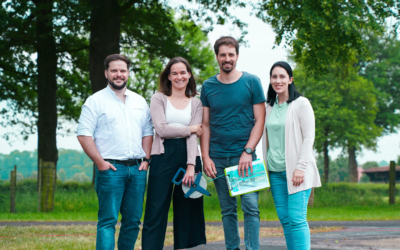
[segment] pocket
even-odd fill
[[[103,170],[98,170],[97,168],[97,171],[101,173],[106,172],[112,169],[110,167],[109,169]]]

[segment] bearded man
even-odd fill
[[[108,86],[89,97],[83,105],[77,132],[78,139],[83,149],[96,166],[95,187],[99,204],[96,244],[96,249],[115,249],[115,226],[120,212],[122,216],[121,225],[118,240],[118,249],[134,249],[135,244],[139,231],[140,220],[142,216],[144,196],[153,135],[153,129],[149,107],[143,97],[127,89],[126,85],[129,77],[130,60],[122,55],[114,54],[107,57],[104,62],[105,70],[105,76],[108,81]]]
[[[239,44],[232,36],[220,37],[215,43],[214,50],[220,69],[218,74],[206,80],[203,84],[200,98],[203,104],[203,134],[201,138],[201,148],[204,172],[212,179],[224,175],[224,168],[238,165],[239,175],[243,176],[252,170],[252,161],[256,159],[255,148],[262,136],[265,117],[265,98],[260,80],[257,76],[236,70],[236,64],[239,57]],[[237,202],[236,197],[230,197],[228,185],[225,178],[216,178],[214,182],[217,192],[221,208],[222,219],[225,237],[226,250],[240,250],[240,240],[237,215]],[[241,195],[241,206],[244,213],[244,225],[245,245],[247,250],[259,250],[259,231],[260,221],[258,205],[258,192]]]

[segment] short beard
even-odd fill
[[[234,70],[236,65],[234,64],[236,63],[233,63],[231,69],[228,70],[224,69],[223,64],[221,65],[220,69],[224,72],[228,74],[229,73]]]
[[[113,89],[118,90],[122,90],[124,87],[125,89],[125,87],[127,83],[127,81],[126,81],[121,85],[119,86],[117,85],[112,81],[108,79],[108,83],[110,84]]]

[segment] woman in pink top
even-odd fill
[[[173,205],[174,249],[181,249],[190,248],[202,244],[206,244],[205,225],[202,197],[195,199],[185,198],[181,185],[190,185],[194,182],[194,174],[201,171],[201,163],[196,139],[202,135],[202,122],[203,108],[200,100],[195,97],[197,93],[195,80],[188,62],[183,57],[175,57],[169,62],[159,78],[159,92],[154,94],[151,99],[150,110],[155,130],[155,135],[151,153],[152,157],[150,165],[145,214],[142,236],[142,250],[149,250],[163,249],[168,218],[168,214],[172,195]],[[182,184],[173,186],[172,180],[179,168],[186,169]]]

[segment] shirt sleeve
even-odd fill
[[[142,137],[151,136],[155,135],[154,134],[153,129],[153,125],[151,116],[149,107],[146,104],[146,122],[144,127],[143,128]]]
[[[261,103],[266,101],[264,91],[262,87],[261,80],[257,77],[255,77],[253,81],[253,94],[252,92],[253,105]]]
[[[94,132],[97,124],[97,120],[98,118],[92,101],[90,97],[86,100],[86,101],[82,108],[81,114],[78,123],[77,136],[91,136],[93,139]]]
[[[201,101],[203,106],[208,107],[209,107],[209,103],[208,103],[205,91],[205,87],[203,82],[203,85],[201,89],[200,99]]]

